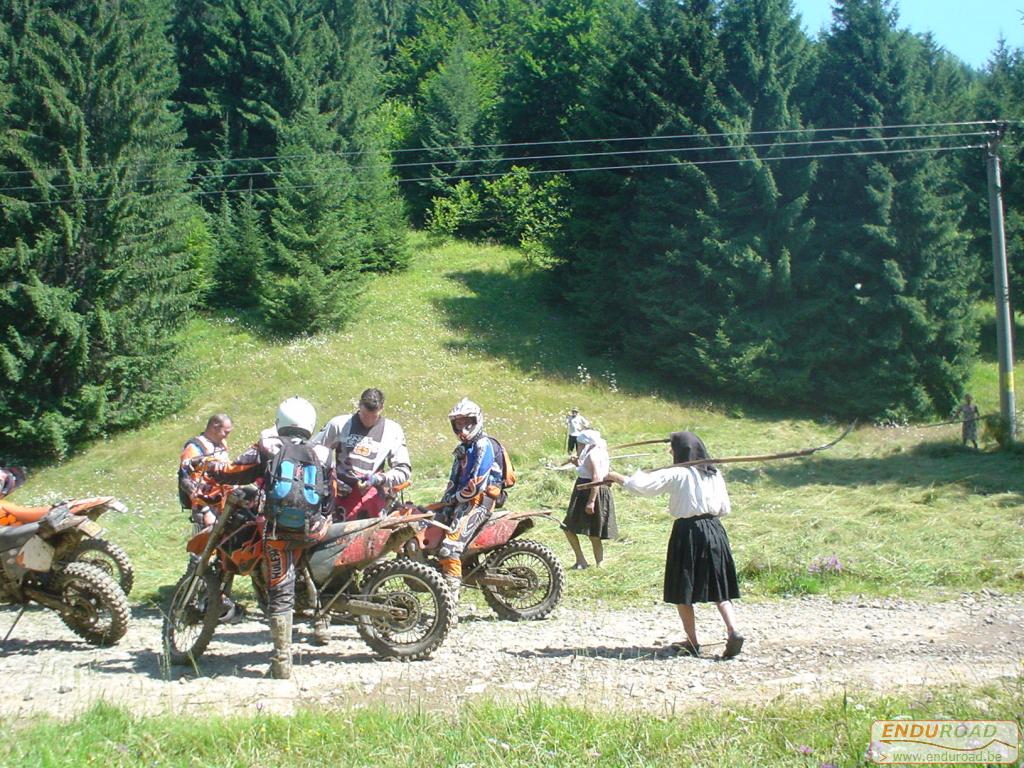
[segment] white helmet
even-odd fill
[[[316,426],[316,411],[313,405],[303,398],[295,396],[282,402],[279,406],[275,421],[278,434],[283,437],[297,436],[309,439],[314,433]]]
[[[479,405],[467,398],[463,398],[454,406],[448,415],[449,420],[452,424],[453,431],[460,440],[465,443],[473,442],[482,432],[484,422],[482,410]],[[458,417],[467,417],[473,420],[470,427],[461,431],[456,427],[454,421]]]

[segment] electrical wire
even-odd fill
[[[352,150],[315,154],[306,153],[286,155],[242,156],[191,161],[180,163],[194,166],[211,164],[296,159],[328,155],[343,157],[366,154],[370,152],[382,154],[399,154],[415,152],[437,152],[459,150],[485,149],[575,144],[719,138],[806,133],[891,130],[971,126],[976,125],[998,125],[1009,121],[988,119],[984,120],[839,127],[776,129],[753,131],[744,131],[596,138],[503,143],[471,144],[372,150]],[[44,167],[36,170],[7,171],[0,169],[0,175],[21,175],[63,171],[62,167]],[[91,170],[106,170],[118,168],[143,168],[157,165],[157,161],[127,166],[112,164],[96,166]]]
[[[843,144],[848,143],[917,141],[952,138],[965,138],[988,135],[985,131],[946,133],[888,137],[849,137],[815,140],[731,145],[727,144],[703,146],[675,147],[650,149],[619,150],[600,152],[577,153],[488,158],[463,158],[452,160],[425,161],[391,164],[390,169],[421,167],[435,167],[457,165],[562,159],[572,159],[643,154],[685,153],[689,152],[754,149]],[[283,175],[286,170],[264,170],[210,175],[200,177],[203,182],[219,179],[247,179]],[[0,187],[0,193],[39,189],[37,185]],[[159,182],[158,178],[133,179],[128,182],[136,185]],[[72,183],[48,184],[47,189],[64,189],[76,186]],[[368,166],[356,166],[348,170],[354,171],[365,170]],[[316,159],[332,156],[331,152],[309,158]]]
[[[664,163],[651,163],[556,169],[523,169],[527,175],[564,174],[603,171],[637,170],[641,169],[736,164],[755,162],[774,162],[790,160],[814,160],[838,157],[851,157],[932,153],[957,151],[987,148],[986,143],[948,147],[921,147],[917,148],[783,156],[760,156],[749,158],[733,158]],[[500,177],[505,172],[396,179],[396,183],[437,182]],[[100,197],[70,199],[51,201],[18,201],[28,206],[49,205],[58,205],[76,202],[102,202],[116,199],[115,195]],[[255,191],[261,193],[279,191],[310,189],[324,185],[318,184],[280,185],[261,188]],[[192,193],[196,197],[224,194],[236,194],[248,192],[244,189],[204,190]],[[171,194],[166,191],[142,194],[150,195]],[[354,184],[369,183],[356,180]]]

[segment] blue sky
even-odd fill
[[[967,63],[977,68],[983,67],[989,58],[1001,33],[1011,47],[1024,47],[1024,0],[897,0],[896,5],[899,12],[899,27],[922,33],[930,31],[940,45]],[[828,0],[794,0],[794,7],[801,16],[805,30],[815,37],[822,27],[830,24],[832,3]]]

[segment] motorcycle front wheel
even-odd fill
[[[70,562],[79,562],[88,564],[98,568],[112,577],[120,586],[125,595],[129,595],[134,584],[134,569],[128,554],[119,546],[104,539],[96,538],[84,538],[73,549],[66,559]]]
[[[516,539],[492,553],[485,562],[483,580],[492,575],[515,578],[518,584],[480,584],[486,602],[500,618],[510,620],[537,620],[548,616],[560,601],[566,581],[564,570],[553,551],[545,545],[531,540]]]
[[[115,645],[126,634],[130,613],[130,609],[126,596],[111,576],[89,564],[74,562],[64,567],[57,578],[56,589],[65,608],[60,614],[62,621],[76,634],[91,644],[101,646]]]
[[[394,610],[394,615],[383,617],[361,615],[357,617],[357,630],[364,641],[375,651],[384,656],[408,660],[425,659],[441,645],[448,633],[456,608],[453,598],[439,573],[428,566],[404,558],[391,561],[379,566],[375,564],[371,574],[364,580],[360,598]]]
[[[218,624],[222,608],[220,579],[217,573],[209,570],[194,588],[191,595],[186,599],[188,589],[193,577],[191,573],[186,573],[179,581],[174,589],[169,607],[164,617],[162,634],[165,653],[170,663],[175,665],[192,664],[204,653]]]

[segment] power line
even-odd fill
[[[576,144],[717,138],[808,133],[889,130],[994,125],[1004,121],[986,120],[838,127],[778,129],[754,131],[744,131],[594,138],[502,143],[472,144],[372,150],[349,150],[318,154],[343,157],[367,154],[399,154],[415,152],[440,152],[457,150],[486,149]],[[306,152],[301,154],[230,157],[191,161],[181,163],[195,166],[221,163],[250,162],[317,157]],[[0,175],[21,175],[64,171],[62,167],[44,167],[36,170],[6,171],[0,169]],[[122,166],[116,163],[92,167],[93,170],[144,168],[156,165],[158,161]]]
[[[985,144],[973,144],[948,147],[924,147],[905,149],[881,150],[785,156],[757,156],[749,158],[732,158],[664,163],[651,163],[556,169],[523,169],[527,175],[564,174],[605,171],[637,170],[641,169],[736,164],[755,162],[773,162],[789,160],[812,160],[836,157],[851,157],[935,153],[987,148]],[[453,181],[504,176],[505,172],[490,172],[488,173],[396,179],[396,183],[403,183]],[[51,201],[19,201],[28,206],[47,205],[57,205],[75,202],[102,202],[116,199],[114,195],[102,197],[71,199]],[[323,185],[317,184],[279,185],[254,190],[261,193],[277,191],[311,189]],[[244,189],[195,191],[194,196],[199,197],[221,194],[236,194],[248,192]],[[144,193],[153,195],[170,193],[166,190],[162,192]],[[355,184],[366,183],[356,180]]]
[[[600,152],[558,154],[489,158],[462,158],[451,160],[424,161],[392,164],[390,169],[420,167],[431,167],[493,163],[563,159],[572,159],[643,154],[685,153],[692,152],[776,148],[799,146],[813,146],[855,143],[878,142],[921,141],[934,139],[963,138],[990,135],[985,131],[945,133],[887,137],[852,137],[786,142],[766,142],[753,144],[694,146],[650,149],[616,150]],[[283,170],[264,170],[210,175],[202,177],[202,182],[218,179],[247,179],[282,175],[287,172]],[[0,193],[39,189],[36,185],[0,187]],[[133,180],[128,183],[138,185],[161,181],[155,178]],[[69,183],[47,185],[49,189],[64,189],[76,186]],[[315,159],[333,156],[332,152],[309,157]],[[354,166],[351,171],[365,170],[368,166]]]

